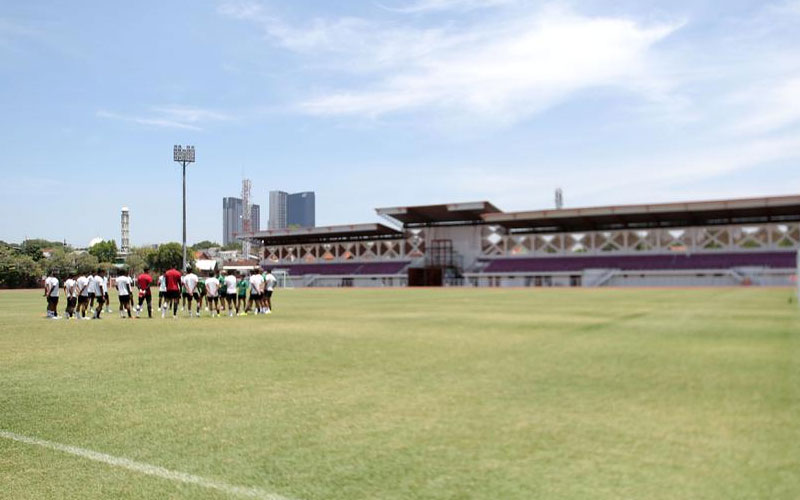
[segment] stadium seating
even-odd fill
[[[380,262],[358,263],[330,263],[308,264],[274,265],[275,269],[287,270],[290,276],[299,276],[312,274],[327,275],[394,275],[402,272],[410,263],[409,261],[402,261],[398,262]]]
[[[718,253],[696,254],[609,256],[565,257],[521,258],[503,258],[491,260],[481,273],[539,272],[543,273],[556,272],[581,271],[585,269],[655,270],[684,270],[723,269],[744,267],[795,268],[797,255],[793,252],[765,252],[751,253],[743,252],[741,253]]]

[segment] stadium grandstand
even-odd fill
[[[375,209],[387,224],[379,223],[260,231],[249,236],[265,250],[260,265],[284,272],[291,287],[444,286],[721,286],[744,285],[776,286],[795,285],[800,234],[800,196],[777,197],[639,205],[605,206],[505,213],[487,201]]]

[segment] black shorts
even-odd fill
[[[119,298],[119,302],[124,305],[129,304],[131,299],[130,295],[120,295]]]
[[[164,292],[167,299],[170,300],[180,299],[180,291],[174,290],[176,291],[168,291]]]
[[[256,300],[260,300],[262,297],[262,295],[257,293],[251,293],[250,295],[250,299],[255,301]]]
[[[99,295],[95,297],[97,302],[99,306],[101,306],[105,303],[105,299],[103,295]]]
[[[57,305],[59,301],[59,297],[55,296],[47,296],[47,300],[48,304],[53,305]]]
[[[75,306],[77,302],[77,298],[75,297],[68,297],[67,300],[67,307],[71,308]]]
[[[235,301],[237,297],[237,293],[227,293],[226,296],[227,299],[231,301]]]
[[[89,292],[88,295],[88,299],[92,300],[95,299],[96,295],[94,292]]]
[[[265,294],[265,298],[270,299],[273,293],[274,292],[270,290],[266,290],[264,296]]]
[[[207,295],[207,299],[210,300],[218,300],[220,298],[219,295],[213,295],[215,296],[209,295]]]
[[[78,302],[79,304],[83,304],[88,303],[89,299],[89,297],[88,295],[84,296],[85,295],[80,295],[78,298]]]

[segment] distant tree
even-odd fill
[[[222,247],[222,250],[228,251],[233,250],[241,251],[242,249],[242,242],[240,241],[234,241]]]
[[[37,245],[43,248],[66,248],[65,244],[61,241],[57,241],[49,240],[38,238],[34,238],[23,241],[23,245]]]
[[[157,271],[162,272],[172,268],[180,269],[182,264],[182,247],[180,243],[174,243],[161,244],[156,251],[149,256],[148,261],[149,266]],[[187,264],[194,265],[194,259],[191,253],[187,252]]]
[[[93,255],[101,262],[113,262],[117,255],[117,248],[115,240],[108,240],[97,243],[88,249],[89,254]]]
[[[65,252],[63,248],[52,249],[50,257],[40,262],[41,263],[46,274],[51,274],[63,281],[65,279],[71,274],[75,272],[75,258]]]
[[[214,248],[221,247],[219,243],[206,240],[193,244],[191,248],[196,251],[202,250],[206,250],[210,248]]]
[[[43,249],[48,247],[42,243],[42,240],[27,240],[22,243],[21,248],[22,252],[34,260],[38,262],[44,258]]]
[[[94,256],[88,253],[84,253],[80,254],[73,254],[74,258],[74,269],[77,274],[86,274],[95,271],[99,267],[99,263],[98,259]]]
[[[125,260],[125,265],[129,272],[132,276],[141,272],[142,272],[147,265],[147,260],[140,255],[134,253],[130,253]]]
[[[29,255],[7,246],[2,246],[0,249],[0,286],[7,288],[16,288],[35,287],[39,286],[43,270],[41,265]]]

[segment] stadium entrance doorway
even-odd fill
[[[441,267],[427,267],[423,268],[408,268],[408,286],[413,287],[425,286],[432,287],[441,287],[443,284],[443,275]]]

